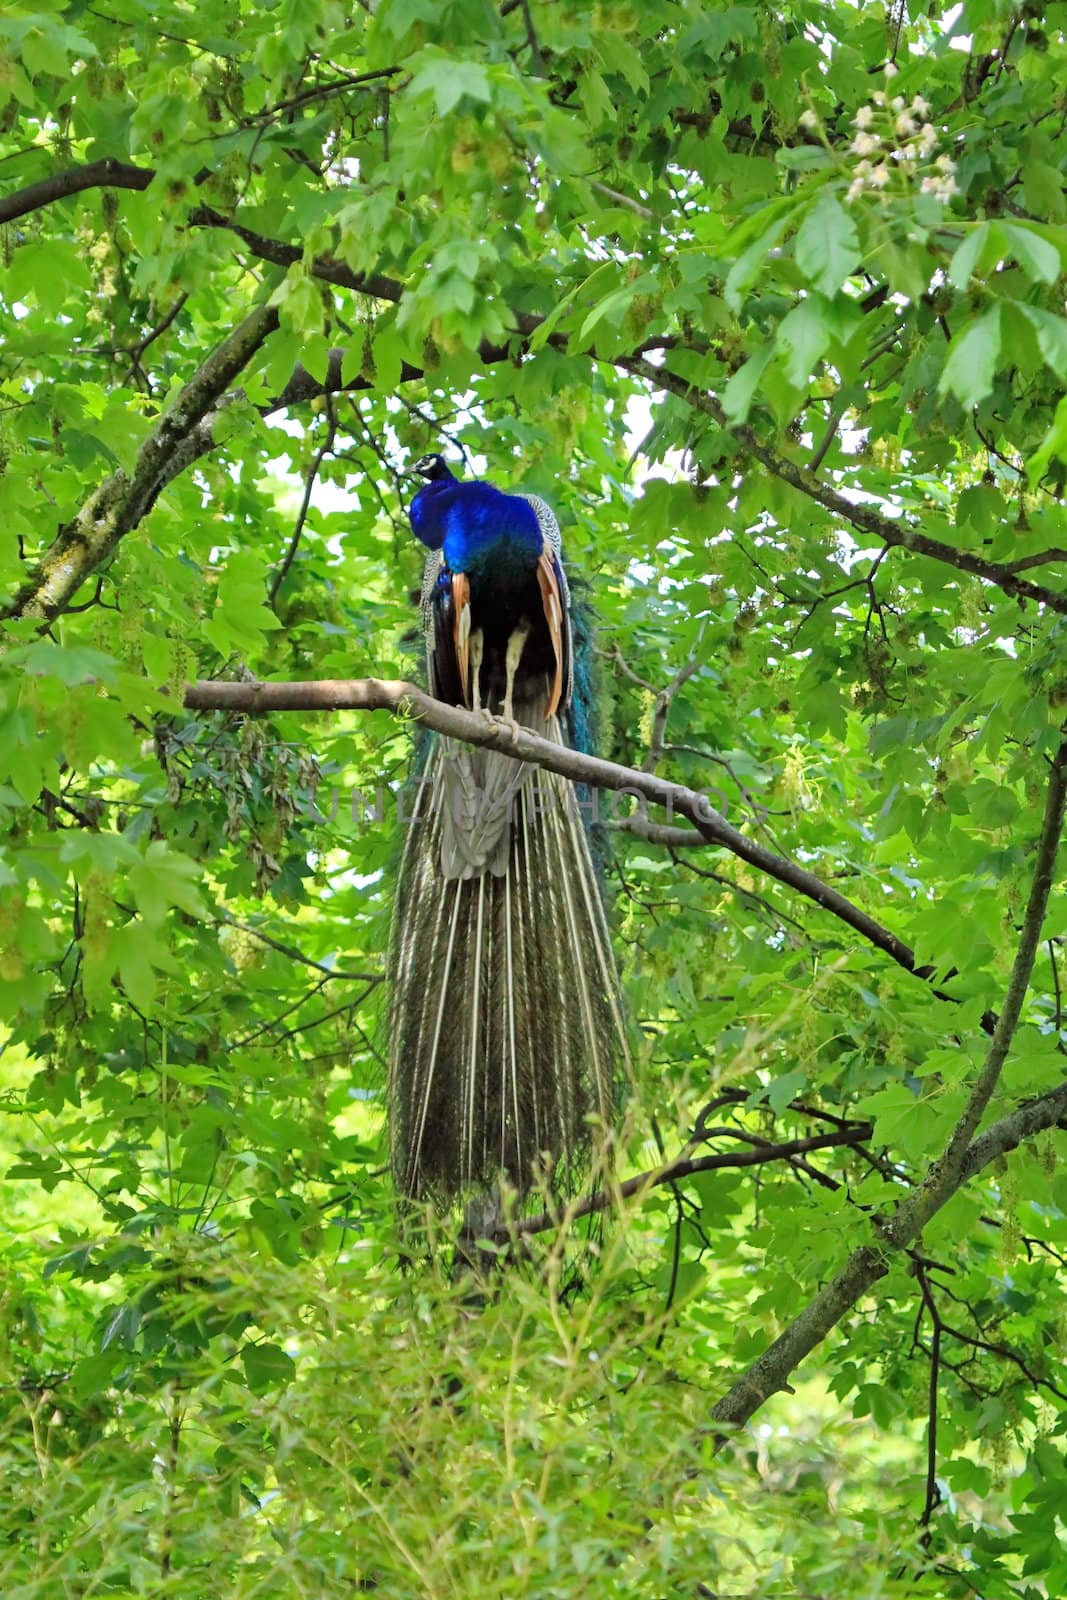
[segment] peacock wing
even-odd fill
[[[450,573],[442,551],[431,551],[424,567],[420,609],[426,651],[428,688],[435,698],[452,705],[469,704],[466,664],[469,629],[469,586],[465,575]]]
[[[534,510],[543,539],[543,548],[538,564],[537,577],[555,658],[555,671],[546,712],[548,716],[565,711],[570,704],[573,688],[573,638],[570,591],[562,563],[562,543],[558,523],[549,505],[537,495],[527,494],[525,498]]]

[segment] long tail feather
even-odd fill
[[[393,1166],[398,1187],[407,1196],[443,1199],[505,1180],[523,1193],[545,1173],[568,1172],[588,1151],[597,1126],[610,1130],[617,1078],[627,1058],[626,1035],[608,930],[585,827],[569,781],[493,752],[474,752],[437,741],[426,768],[403,850],[392,939],[390,1098]],[[516,708],[524,723],[563,743],[559,722],[540,705]]]

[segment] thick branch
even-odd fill
[[[35,618],[47,623],[59,615],[88,576],[110,555],[122,538],[140,521],[167,480],[175,453],[205,417],[278,323],[277,312],[269,306],[258,305],[200,367],[142,444],[132,474],[120,468],[98,486],[71,522],[65,525],[8,607],[7,618]]]
[[[553,743],[521,728],[516,733],[507,725],[440,702],[408,682],[368,679],[282,683],[234,683],[202,681],[189,686],[184,700],[188,709],[236,711],[253,714],[275,711],[383,710],[414,717],[431,729],[469,744],[491,746],[519,760],[529,761],[593,788],[631,794],[665,807],[669,817],[676,812],[688,818],[706,842],[726,849],[830,912],[908,971],[926,979],[933,975],[928,968],[918,969],[912,948],[846,897],[800,865],[761,846],[730,825],[699,791]]]
[[[965,1155],[961,1170],[961,1181],[966,1182],[978,1172],[1038,1133],[1067,1122],[1067,1080],[1055,1089],[1027,1103],[1014,1112],[1000,1119],[975,1139]]]
[[[93,188],[121,188],[144,191],[155,177],[154,169],[137,167],[108,157],[82,166],[63,170],[19,190],[0,201],[0,224],[9,222],[71,195]]]
[[[793,1370],[887,1271],[890,1254],[906,1249],[966,1180],[1029,1134],[1059,1122],[1067,1105],[1067,1085],[1003,1120],[974,1142],[971,1138],[991,1097],[1019,1021],[1036,954],[1049,894],[1067,798],[1067,743],[1053,761],[1033,877],[1021,935],[1005,997],[988,1052],[963,1113],[944,1151],[923,1180],[879,1229],[877,1242],[860,1246],[830,1282],[821,1289],[779,1337],[755,1360],[712,1410],[714,1423],[734,1428],[746,1422],[772,1394],[784,1388]]]

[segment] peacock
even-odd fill
[[[617,1086],[627,1055],[626,1029],[597,866],[590,846],[589,805],[566,779],[503,754],[428,735],[420,755],[401,857],[390,944],[389,1095],[392,1160],[397,1189],[407,1197],[445,1203],[463,1196],[565,1186],[611,1129]],[[413,469],[424,481],[409,506],[412,531],[427,548],[420,607],[430,693],[444,702],[515,722],[551,740],[587,750],[591,742],[591,637],[583,607],[572,606],[556,519],[546,502],[533,494],[508,493],[483,480],[459,480],[440,453],[421,458]]]

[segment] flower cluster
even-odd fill
[[[846,198],[851,203],[867,190],[885,190],[891,182],[893,166],[909,179],[919,175],[919,168],[929,165],[938,147],[938,131],[929,120],[930,106],[920,94],[908,103],[903,96],[892,96],[888,89],[875,91],[869,104],[860,107],[853,118],[855,133],[849,152],[858,157]],[[920,190],[945,203],[959,192],[955,179],[955,164],[949,156],[941,154],[933,162],[934,171],[921,175]],[[896,75],[897,69],[890,64],[885,69],[887,82]]]
[[[866,191],[884,191],[890,187],[895,170],[905,178],[905,187],[914,179],[918,179],[921,191],[946,204],[959,191],[955,178],[955,164],[948,155],[938,154],[939,132],[929,120],[930,106],[921,95],[915,95],[909,103],[903,96],[893,96],[889,88],[873,92],[870,103],[860,106],[852,120],[855,132],[848,152],[857,158],[845,199],[851,203]],[[819,118],[810,108],[800,115],[800,125],[812,131],[819,130]],[[884,68],[887,84],[898,74],[892,63]]]
[[[90,262],[95,282],[95,295],[90,298],[87,308],[87,321],[93,325],[105,322],[106,301],[119,294],[118,259],[113,240],[106,234],[96,233],[87,227],[78,227],[77,234],[82,253]]]

